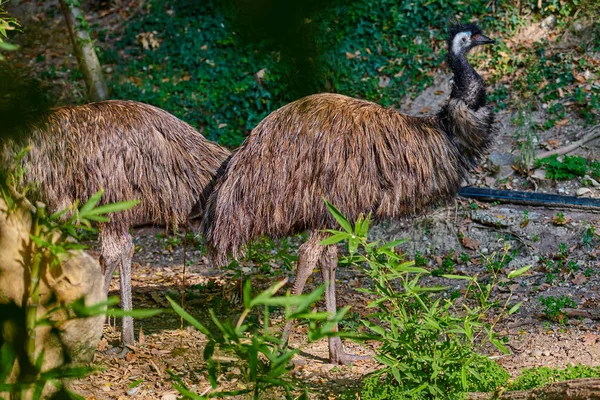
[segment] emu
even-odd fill
[[[316,94],[295,101],[273,112],[260,122],[230,159],[223,175],[219,177],[207,204],[202,228],[210,255],[216,263],[223,263],[229,254],[237,258],[245,244],[262,235],[278,238],[308,230],[308,240],[300,246],[297,270],[292,294],[300,294],[314,268],[319,265],[324,282],[328,283],[325,298],[327,312],[336,312],[335,279],[338,251],[336,246],[320,246],[319,242],[327,236],[321,230],[335,228],[335,221],[329,214],[321,197],[326,198],[352,220],[370,211],[376,219],[410,216],[455,196],[463,179],[481,157],[490,143],[493,132],[493,110],[486,103],[486,91],[484,81],[469,64],[466,55],[472,47],[495,42],[483,34],[476,24],[457,24],[449,28],[447,37],[448,63],[455,77],[450,97],[437,114],[428,116],[410,116],[377,104],[337,94]],[[331,362],[345,364],[364,357],[345,353],[340,338],[329,338],[329,356]],[[286,343],[291,327],[288,323],[283,338]]]
[[[44,113],[26,128],[27,141],[31,148],[21,162],[25,170],[24,183],[37,183],[39,199],[53,212],[69,207],[77,199],[84,201],[103,188],[102,204],[128,200],[140,200],[140,204],[129,210],[111,215],[110,222],[100,224],[100,260],[105,281],[104,288],[108,292],[111,279],[118,266],[120,274],[121,307],[125,310],[131,310],[131,262],[135,246],[128,230],[134,226],[151,224],[162,225],[175,229],[194,214],[201,215],[218,170],[229,155],[229,151],[206,139],[192,127],[162,109],[134,101],[113,100],[77,106],[56,108]],[[134,342],[133,318],[125,316],[122,321],[122,339],[124,353]],[[9,141],[4,144],[5,163],[14,154],[19,142]]]

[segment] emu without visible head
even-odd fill
[[[297,274],[292,293],[301,293],[307,278],[318,263],[324,279],[329,283],[326,295],[327,310],[335,313],[335,268],[337,264],[337,249],[334,245],[324,248],[318,244],[323,235],[320,230],[335,227],[335,220],[330,216],[322,199],[326,198],[352,220],[361,214],[371,212],[378,219],[413,215],[455,195],[462,180],[483,154],[491,139],[493,119],[492,107],[487,106],[484,82],[468,63],[466,53],[474,46],[494,42],[483,35],[477,26],[470,24],[450,27],[448,34],[448,60],[454,74],[454,86],[449,100],[436,115],[420,117],[406,115],[373,103],[335,94],[319,94],[306,97],[285,106],[265,117],[231,158],[224,175],[220,177],[208,203],[203,228],[209,250],[216,262],[223,263],[229,253],[238,257],[243,245],[260,236],[281,237],[308,230],[310,239],[300,247]],[[339,339],[330,339],[330,360],[335,363],[346,363],[356,358],[344,353]]]
[[[134,225],[159,224],[174,228],[187,221],[192,211],[201,212],[216,173],[229,154],[227,150],[206,139],[192,127],[165,111],[152,106],[136,102],[114,100],[72,107],[62,107],[50,111],[28,129],[31,150],[21,161],[26,168],[25,181],[39,183],[39,198],[53,211],[64,209],[78,199],[84,202],[100,189],[104,189],[102,204],[136,199],[142,202],[130,210],[111,215],[111,221],[100,225],[101,259],[107,292],[116,267],[120,268],[121,303],[125,310],[131,310],[131,292],[130,271],[134,245],[128,229]],[[133,320],[124,317],[122,337],[124,345],[131,345],[134,341]],[[4,148],[5,161],[13,153],[16,144]]]

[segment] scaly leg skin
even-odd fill
[[[324,251],[319,262],[323,280],[327,285],[325,295],[326,309],[329,314],[334,315],[337,313],[335,288],[335,273],[338,261],[338,250],[336,245],[329,245]],[[348,353],[344,351],[343,345],[340,337],[329,338],[329,360],[333,364],[347,365],[356,361],[369,359],[369,356],[361,356]],[[337,323],[334,328],[334,332],[337,332],[338,328]]]
[[[124,311],[132,311],[132,305],[131,272],[131,266],[134,249],[134,246],[132,238],[128,233],[124,235],[124,250],[121,255],[120,272],[121,305]],[[126,316],[122,318],[122,339],[124,350],[129,346],[133,346],[135,342],[134,333],[133,318],[130,316]]]
[[[318,231],[311,231],[306,242],[299,247],[298,256],[297,270],[295,279],[291,294],[296,295],[302,294],[306,282],[314,270],[321,255],[324,249],[319,243],[322,240],[327,236]],[[284,328],[281,340],[282,340],[282,347],[286,347],[288,343],[289,337],[293,323],[292,321],[288,321]]]
[[[131,236],[126,232],[119,232],[109,229],[103,229],[100,234],[101,250],[100,261],[105,281],[105,292],[108,293],[110,287],[110,283],[117,267],[119,267],[120,273],[120,283],[121,307],[125,310],[131,310],[132,306],[131,291],[131,260],[134,249],[134,245]],[[132,317],[123,317],[122,322],[122,341],[123,347],[113,349],[108,353],[115,354],[118,352],[118,357],[124,357],[128,351],[127,345],[134,345],[134,338],[133,321]]]

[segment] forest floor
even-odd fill
[[[409,257],[422,255],[431,270],[451,264],[452,273],[486,276],[485,257],[500,257],[508,245],[511,260],[502,270],[509,271],[527,265],[533,266],[529,274],[500,284],[494,292],[495,299],[504,300],[511,292],[515,301],[523,301],[522,310],[500,323],[497,331],[508,339],[509,355],[491,354],[515,376],[523,369],[536,366],[564,367],[569,364],[600,365],[600,322],[596,310],[600,301],[600,243],[592,228],[600,233],[600,213],[570,209],[482,204],[458,198],[455,203],[418,218],[379,224],[370,231],[373,239],[409,238],[404,249]],[[173,372],[199,394],[210,388],[202,355],[206,337],[188,326],[180,330],[180,319],[173,313],[163,313],[156,317],[136,321],[137,348],[122,359],[107,356],[103,353],[118,342],[118,328],[107,326],[94,361],[104,370],[76,383],[76,391],[88,399],[174,399],[176,395],[168,370]],[[274,256],[261,261],[249,260],[236,268],[216,270],[210,267],[197,242],[190,244],[186,258],[192,262],[185,274],[186,308],[201,320],[207,317],[207,309],[212,308],[221,316],[235,318],[241,311],[239,296],[241,280],[252,279],[255,288],[266,288],[273,282],[294,274],[283,265],[293,258],[298,240],[292,239],[289,254],[281,257],[271,245],[264,248]],[[179,297],[183,268],[183,244],[180,236],[165,235],[162,229],[144,227],[134,231],[136,247],[133,266],[133,308],[170,308],[164,296]],[[499,131],[489,157],[470,176],[470,183],[494,188],[527,190],[572,195],[585,188],[583,196],[600,198],[600,187],[585,184],[581,178],[562,181],[547,180],[541,171],[517,172],[514,168],[516,141],[515,113],[504,111],[497,115]],[[22,50],[16,61],[34,67],[43,52],[45,65],[68,65],[63,70],[65,83],[58,95],[67,101],[83,91],[81,83],[75,83],[67,76],[76,64],[59,12],[49,18],[48,9],[57,6],[55,1],[42,2],[22,1],[15,14],[24,26],[34,26],[21,40]],[[333,366],[327,362],[327,340],[307,344],[305,326],[297,326],[290,344],[303,350],[294,360],[294,375],[311,387],[314,397],[331,399],[348,390],[358,390],[364,375],[379,367],[375,360],[361,361],[349,366]],[[352,306],[344,329],[360,329],[360,317],[370,313],[366,307],[369,299],[354,289],[369,284],[361,271],[341,268],[337,279],[338,306]],[[549,129],[537,133],[536,151],[559,148],[580,139],[586,128],[578,116],[568,112],[564,119]],[[402,111],[420,113],[427,107],[435,111],[448,94],[448,76],[441,76],[433,85],[417,96],[402,103]],[[543,313],[539,298],[564,295],[575,301],[581,316],[564,315],[561,322],[549,321]],[[224,388],[240,388],[239,370],[234,367],[223,373],[221,380]],[[600,141],[595,140],[571,153],[598,160]],[[126,7],[104,16],[91,12],[92,18],[113,18],[115,26],[137,10]],[[352,351],[362,354],[374,354],[376,343],[347,344]],[[531,120],[542,121],[548,117],[546,109],[531,112]],[[427,282],[444,285],[455,284],[443,278],[430,277]],[[527,46],[529,37],[540,33],[529,31],[519,39],[522,46]],[[271,324],[281,324],[281,315],[273,314]],[[113,293],[117,294],[118,282],[116,278],[112,284]],[[316,279],[307,285],[313,290],[320,281]],[[97,246],[90,252],[98,257]]]

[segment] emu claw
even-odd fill
[[[126,346],[117,346],[103,352],[106,355],[111,357],[120,358],[120,359],[125,358],[130,351],[130,349]]]
[[[329,338],[329,355],[330,363],[340,365],[348,365],[354,362],[363,360],[367,360],[371,358],[371,356],[363,355],[358,355],[345,352],[342,343],[341,338],[338,337],[334,338]]]

